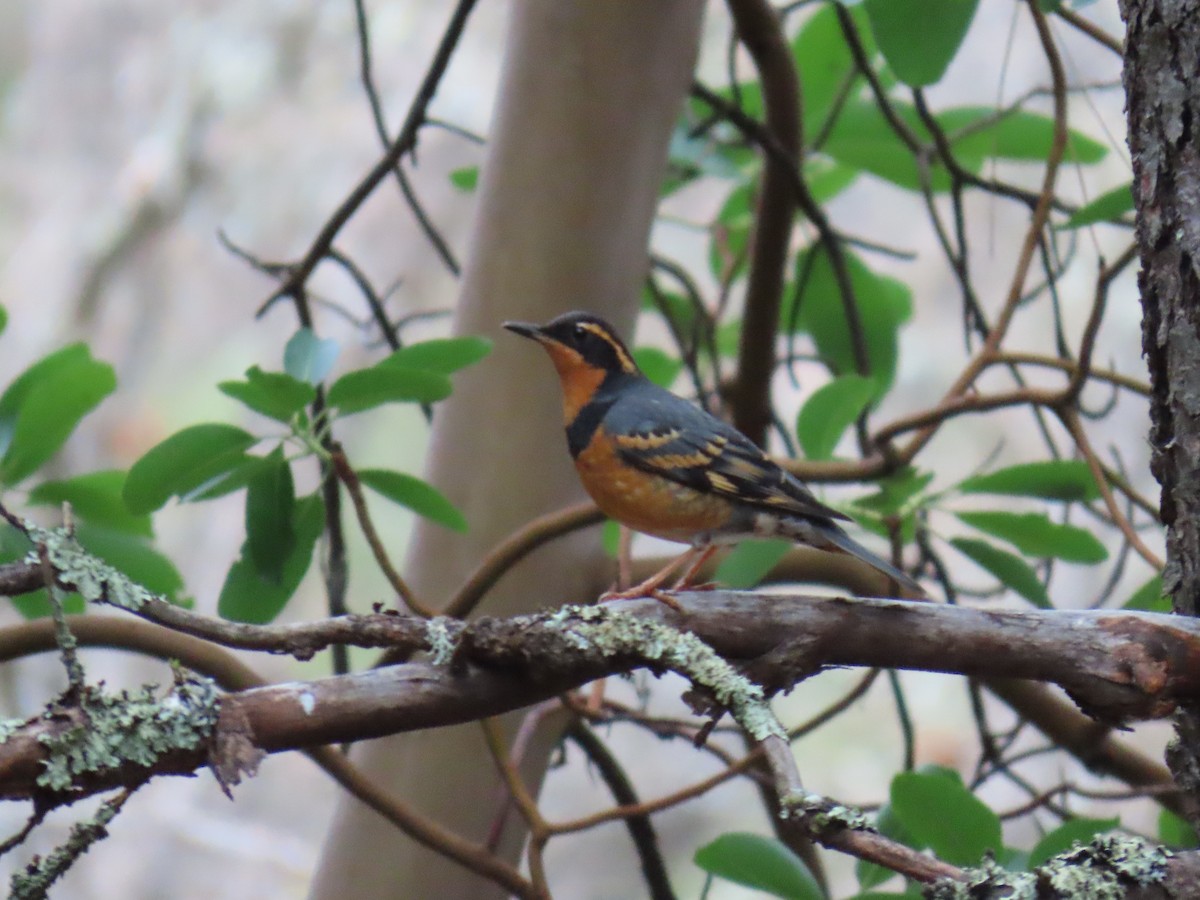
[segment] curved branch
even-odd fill
[[[766,116],[766,128],[786,156],[782,161],[770,153],[764,153],[763,179],[759,196],[739,353],[734,417],[737,428],[762,446],[772,420],[769,387],[775,364],[775,337],[778,327],[784,271],[797,201],[790,186],[801,148],[799,77],[777,13],[767,0],[729,0],[729,8],[739,36],[758,68]]]

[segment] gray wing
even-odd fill
[[[802,483],[781,468],[740,432],[683,399],[648,382],[627,394],[608,411],[603,423],[606,432],[613,437],[621,459],[638,469],[658,475],[701,492],[721,495],[741,503],[786,515],[823,520],[849,520],[845,515],[819,502]]]

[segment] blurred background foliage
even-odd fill
[[[486,365],[486,338],[445,339],[498,72],[504,6],[481,4],[441,84],[408,176],[438,237],[433,243],[392,181],[378,187],[336,240],[341,259],[319,266],[308,285],[316,320],[301,328],[284,302],[262,308],[280,275],[381,151],[360,76],[359,24],[354,5],[11,1],[0,10],[0,299],[7,311],[0,371],[0,474],[7,504],[54,517],[62,501],[72,503],[83,544],[173,600],[244,622],[323,615],[322,587],[310,564],[324,523],[317,465],[331,414],[388,547],[402,547],[414,514],[461,531],[471,523],[419,475],[429,414],[465,365]],[[1121,35],[1115,3],[1046,5],[1064,78],[1068,131],[1045,228],[1035,235],[1032,273],[1004,304],[1055,142],[1054,93],[1044,54],[1023,4],[921,3],[919,15],[894,2],[796,3],[780,9],[802,82],[803,187],[824,218],[800,217],[788,235],[769,440],[829,500],[892,545],[951,603],[1163,609],[1156,559],[1162,553],[1148,453],[1119,54],[1094,34]],[[1121,826],[1177,844],[1194,840],[1176,818],[1115,791],[957,678],[906,672],[877,682],[847,714],[796,744],[809,788],[877,811],[884,832],[965,866],[991,846],[1012,867],[1034,866],[1078,838]],[[716,410],[725,407],[743,347],[742,311],[763,159],[754,141],[764,99],[721,6],[710,6],[696,86],[674,132],[634,350],[648,376]],[[228,805],[206,781],[157,783],[141,793],[63,888],[68,896],[285,896],[303,893],[334,790],[301,758],[276,758]],[[714,792],[661,818],[663,844],[684,896],[717,873],[709,898],[746,896],[738,880],[784,897],[824,896],[801,864],[775,843],[744,788]],[[443,9],[391,2],[368,9],[380,117],[398,123],[443,25]],[[633,876],[604,861],[629,852],[615,828],[563,840],[586,849],[554,872],[563,896],[618,895]],[[719,760],[682,751],[632,727],[606,735],[649,784],[678,785],[712,772]],[[35,709],[57,681],[55,666],[32,659],[0,671],[0,694],[11,715]],[[605,794],[571,753],[543,792],[548,815],[591,809]],[[976,374],[976,397],[1015,395],[995,408],[938,408],[940,399],[992,334],[1001,318],[1007,337]],[[853,688],[860,674],[831,671],[777,704],[785,722],[801,721]],[[783,545],[746,544],[723,562],[719,577],[732,586],[756,585],[788,551]],[[682,715],[677,686],[638,679],[615,695],[665,715]],[[388,591],[356,531],[349,550],[358,607]],[[889,873],[832,860],[833,897],[877,889]],[[96,654],[93,666],[105,678],[137,681],[156,667]],[[276,677],[324,674],[330,659],[264,661]],[[60,814],[29,845],[44,851],[59,842],[71,819]],[[404,348],[390,347],[363,295],[379,301]],[[1146,725],[1132,739],[1159,757],[1166,728]],[[3,616],[46,614],[46,599],[29,595]],[[11,532],[2,548],[10,559],[25,551]]]

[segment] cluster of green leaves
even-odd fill
[[[1004,846],[1000,818],[965,785],[957,772],[937,765],[899,774],[892,779],[888,802],[879,810],[875,823],[880,833],[918,851],[930,850],[940,860],[962,867],[978,866],[987,855],[1010,871],[1023,872],[1038,868],[1059,854],[1121,826],[1119,819],[1070,818],[1043,834],[1028,851]],[[704,870],[713,875],[787,900],[823,900],[826,896],[808,868],[787,846],[774,839],[747,833],[728,833],[698,850],[694,861]],[[883,900],[887,898],[919,898],[922,894],[917,884],[909,881],[901,891],[881,891],[877,888],[896,877],[894,871],[860,860],[855,869],[861,892],[851,900]],[[1159,840],[1172,847],[1195,847],[1197,835],[1179,818],[1165,811],[1159,819]]]
[[[217,608],[223,617],[245,622],[271,622],[283,609],[309,568],[315,545],[325,526],[325,505],[319,490],[297,497],[293,465],[311,456],[323,457],[322,435],[334,421],[391,403],[432,404],[451,394],[450,374],[485,357],[491,344],[480,338],[435,339],[401,348],[375,364],[346,373],[326,384],[338,355],[335,341],[318,339],[309,329],[300,329],[285,346],[283,372],[265,372],[255,366],[246,371],[244,380],[224,382],[217,386],[226,395],[289,430],[283,437],[265,437],[225,423],[202,423],[183,429],[151,449],[131,467],[122,495],[130,510],[145,515],[159,509],[173,496],[189,503],[245,491],[245,541],[223,584]],[[361,482],[382,496],[452,529],[465,530],[467,523],[459,511],[431,485],[406,473],[379,469],[359,472]],[[320,414],[314,418],[311,411],[321,395]]]
[[[795,421],[794,437],[807,459],[831,460],[852,426],[887,396],[895,380],[900,332],[912,315],[912,291],[902,280],[874,271],[862,256],[843,244],[842,252],[857,311],[867,366],[862,366],[830,251],[820,241],[796,250],[778,327],[790,341],[803,340],[828,371],[828,380],[810,392]],[[1087,466],[1075,460],[1010,467],[931,491],[932,473],[909,470],[895,474],[853,505],[852,513],[868,528],[887,536],[899,524],[904,540],[913,539],[916,516],[955,497],[1008,495],[1035,499],[1064,510],[1055,514],[983,508],[953,512],[975,534],[950,540],[955,550],[1034,605],[1049,607],[1045,560],[1095,565],[1106,558],[1106,549],[1088,530],[1065,522],[1068,503],[1097,501],[1097,489]],[[933,159],[922,169],[881,108],[846,39],[834,4],[824,4],[805,19],[790,42],[801,77],[805,154],[800,167],[817,202],[826,203],[866,176],[883,191],[946,193],[952,182],[944,163]],[[978,6],[977,0],[917,0],[906,4],[869,0],[845,9],[876,81],[887,94],[892,113],[918,141],[931,146],[934,137],[907,92],[939,81],[957,54]],[[709,263],[714,277],[733,282],[744,275],[762,157],[730,124],[713,125],[714,112],[698,97],[674,135],[668,193],[703,178],[726,186],[727,196],[709,231]],[[1053,138],[1054,120],[1041,113],[1015,107],[954,107],[931,111],[962,169],[979,175],[991,161],[1038,164],[1045,159]],[[733,587],[753,587],[787,550],[782,542],[743,545],[725,560],[717,577]],[[1097,199],[1058,225],[1071,228],[1120,217],[1132,203],[1127,185]],[[694,333],[696,310],[685,296],[657,290],[647,293],[645,304],[671,318],[680,334]],[[1106,156],[1106,145],[1071,129],[1065,156],[1077,165],[1095,164]],[[717,91],[756,120],[764,117],[761,88],[755,81]],[[1130,608],[1161,608],[1161,585],[1153,578],[1127,602]],[[738,321],[720,323],[714,345],[721,356],[738,350]]]
[[[268,372],[252,366],[241,380],[220,383],[219,390],[287,431],[281,434],[257,434],[228,423],[201,423],[180,430],[145,453],[128,471],[100,471],[66,479],[44,479],[27,490],[30,505],[71,506],[80,544],[151,590],[177,602],[184,583],[174,565],[153,547],[152,515],[172,498],[196,503],[244,491],[246,537],[239,556],[226,575],[218,606],[222,616],[240,621],[265,623],[277,617],[310,567],[315,544],[325,528],[325,508],[320,491],[297,497],[293,466],[303,459],[325,456],[321,437],[335,420],[393,403],[433,404],[451,394],[450,374],[485,357],[491,344],[480,338],[430,340],[403,348],[370,366],[348,372],[326,384],[339,352],[336,344],[301,328],[285,347],[283,372]],[[83,418],[116,388],[112,366],[93,359],[86,344],[75,344],[44,357],[18,376],[0,397],[0,484],[7,488],[22,486],[49,462]],[[358,472],[360,482],[383,497],[447,527],[465,531],[466,519],[438,490],[410,474],[374,468]],[[28,553],[28,541],[7,525],[0,533],[0,552],[7,561]],[[17,598],[16,606],[29,616],[50,611],[44,595]],[[78,597],[68,599],[70,610],[83,607]]]
[[[864,411],[884,398],[894,379],[899,331],[912,315],[911,290],[902,281],[876,273],[859,253],[842,246],[866,351],[866,367],[857,360],[844,300],[826,246],[816,244],[797,250],[780,317],[780,332],[795,338],[805,337],[830,372],[831,382],[812,394],[797,422],[797,438],[809,458],[830,458],[847,427]],[[866,176],[900,191],[946,193],[952,177],[939,159],[922,166],[895,130],[854,61],[833,4],[824,4],[803,22],[790,44],[801,76],[803,129],[807,141],[800,169],[816,202],[827,203]],[[933,136],[904,89],[935,83],[957,53],[978,4],[969,0],[918,0],[903,4],[871,0],[847,10],[876,81],[887,92],[892,113],[918,141],[932,146]],[[728,187],[725,201],[710,228],[709,260],[713,275],[725,282],[744,276],[762,156],[730,125],[711,126],[715,114],[702,99],[695,99],[674,137],[667,193],[703,178]],[[932,115],[963,170],[978,175],[993,161],[1037,164],[1046,159],[1055,127],[1051,117],[1022,108],[971,106],[934,110]],[[1074,227],[1121,215],[1130,192],[1119,188],[1077,213],[1064,227]],[[759,83],[746,82],[716,92],[756,120],[765,116]],[[696,312],[684,296],[659,292],[647,306],[664,309],[682,333],[689,333]],[[1066,154],[1075,165],[1095,164],[1106,156],[1106,145],[1071,129]],[[715,346],[722,355],[736,353],[739,322],[722,322]]]
[[[0,484],[4,489],[25,488],[27,505],[59,507],[69,502],[79,542],[91,552],[159,594],[176,600],[184,584],[172,562],[152,547],[153,527],[149,516],[130,511],[122,501],[125,473],[111,469],[63,479],[45,477],[30,486],[33,476],[42,472],[85,416],[116,388],[113,367],[93,358],[87,345],[78,342],[45,356],[27,368],[0,394]],[[0,560],[13,561],[30,552],[29,540],[6,523],[0,531]],[[28,617],[49,614],[50,606],[44,591],[13,599],[14,606]],[[66,599],[67,611],[82,611],[83,601],[75,595]]]

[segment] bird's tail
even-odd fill
[[[806,534],[796,534],[799,539],[816,547],[844,552],[866,563],[891,579],[899,590],[899,596],[914,599],[926,599],[928,595],[919,583],[896,567],[861,545],[836,524],[832,522],[815,522],[810,520],[798,524]],[[826,542],[833,546],[823,547]]]

